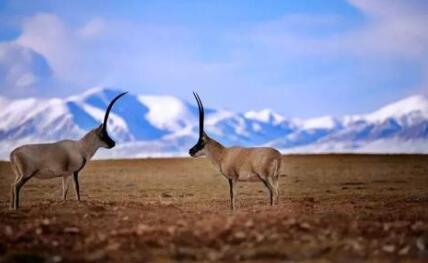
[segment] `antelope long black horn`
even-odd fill
[[[201,138],[203,137],[204,127],[204,110],[203,105],[199,96],[197,93],[193,92],[195,98],[198,104],[199,112],[199,138]]]
[[[104,117],[103,128],[103,132],[107,132],[107,127],[108,119],[110,112],[112,108],[112,107],[117,100],[124,95],[128,93],[127,92],[123,92],[117,96],[111,101],[106,110],[105,116]]]

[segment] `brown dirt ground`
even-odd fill
[[[240,183],[238,190],[239,210],[234,213],[229,212],[228,182],[204,159],[161,159],[92,161],[80,176],[82,202],[76,202],[72,187],[67,202],[61,202],[61,179],[42,180],[32,179],[22,189],[21,208],[17,211],[8,210],[10,185],[14,179],[7,162],[0,162],[0,262],[115,262],[226,261],[269,262],[275,261],[336,262],[428,262],[428,155],[284,155],[284,168],[281,180],[281,205],[269,207],[267,193],[261,183]]]

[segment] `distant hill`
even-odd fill
[[[340,117],[326,116],[310,119],[288,119],[268,109],[241,113],[208,108],[206,112],[206,129],[208,134],[227,145],[259,146],[264,145],[273,146],[285,152],[380,152],[384,153],[403,152],[428,152],[428,98],[420,95],[407,98],[385,106],[374,112],[362,115],[352,115]],[[186,102],[172,96],[152,96],[129,94],[115,104],[110,119],[109,132],[119,143],[115,150],[109,151],[102,150],[97,154],[97,158],[111,158],[157,156],[184,155],[197,139],[198,111],[195,103]],[[14,100],[0,97],[0,140],[3,146],[0,152],[0,159],[7,159],[9,153],[15,146],[25,143],[47,142],[66,138],[77,139],[90,129],[100,124],[103,118],[105,108],[111,99],[122,91],[98,87],[89,90],[82,94],[63,99],[37,99],[33,98]]]

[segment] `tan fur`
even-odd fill
[[[106,143],[99,139],[98,134],[103,126],[101,126],[87,133],[82,139],[77,141],[69,140],[63,140],[58,142],[47,144],[32,144],[20,146],[11,152],[10,157],[10,161],[12,169],[16,177],[16,182],[12,185],[11,196],[11,208],[16,210],[19,206],[19,192],[21,187],[32,177],[43,179],[58,177],[63,177],[63,198],[65,201],[68,188],[68,179],[73,176],[77,199],[80,200],[78,177],[79,172],[97,151],[101,147],[107,147]]]
[[[228,148],[204,134],[202,139],[205,144],[203,148],[194,155],[193,157],[206,156],[217,169],[228,179],[230,187],[231,209],[235,210],[236,184],[237,181],[250,181],[256,179],[262,181],[269,191],[270,197],[270,204],[272,205],[279,202],[279,186],[278,182],[281,163],[281,154],[275,149],[266,147],[254,148],[232,147]]]

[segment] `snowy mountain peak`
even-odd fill
[[[250,111],[245,113],[244,116],[247,118],[257,120],[261,122],[269,123],[270,122],[277,124],[284,121],[285,119],[284,117],[270,109],[262,109],[264,110],[256,111]]]
[[[379,149],[384,152],[401,150],[407,152],[428,150],[428,99],[423,96],[413,96],[388,105],[372,113],[365,115],[351,115],[340,118],[329,116],[307,119],[287,119],[272,110],[250,111],[243,114],[226,110],[206,109],[206,132],[227,146],[237,145],[246,146],[257,146],[268,145],[284,151],[310,152],[331,151],[372,151]],[[100,151],[100,155],[106,157],[135,157],[159,155],[172,155],[183,154],[194,144],[198,134],[198,109],[195,103],[189,103],[173,96],[139,95],[129,93],[116,103],[110,115],[108,128],[110,135],[119,143],[114,151]],[[30,98],[14,100],[0,97],[0,140],[3,146],[0,150],[0,158],[6,158],[13,148],[24,143],[33,143],[54,141],[64,139],[77,139],[91,129],[95,128],[102,122],[107,104],[122,91],[103,87],[95,87],[75,96],[64,99],[46,99]]]
[[[303,129],[311,130],[312,129],[333,129],[338,126],[339,123],[334,117],[330,116],[321,116],[323,117],[313,118],[302,121],[301,126],[302,124]]]
[[[428,97],[421,95],[416,95],[398,101],[385,106],[374,112],[365,116],[367,120],[374,122],[379,122],[383,121],[388,118],[399,118],[411,113],[418,113],[423,115],[424,117],[428,117]]]
[[[157,127],[161,129],[167,129],[171,131],[178,130],[194,124],[196,120],[195,111],[190,105],[179,99],[175,97],[171,96],[150,96],[142,95],[138,96],[138,100],[142,103],[147,106],[149,110],[146,116],[148,120],[152,123]]]
[[[91,88],[78,95],[71,96],[66,99],[66,101],[78,102],[84,102],[90,100],[99,100],[99,102],[103,102],[103,104],[107,104],[112,98],[122,92],[124,91],[120,90],[117,90],[112,88],[101,86],[97,86],[92,88]]]
[[[87,97],[95,95],[100,95],[105,93],[105,92],[113,90],[113,89],[108,88],[103,86],[96,86],[89,89],[82,93],[79,97]]]

